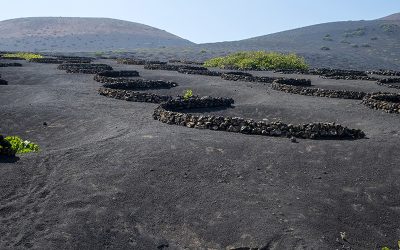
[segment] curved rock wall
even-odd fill
[[[59,71],[60,70],[66,70],[67,73],[76,73],[93,74],[97,74],[101,72],[114,70],[111,66],[104,64],[89,64],[83,63],[85,64],[78,64],[72,63],[70,64],[62,64],[58,66]]]
[[[274,82],[278,84],[282,84],[296,86],[311,86],[311,80],[309,79],[304,79],[286,78],[279,78],[281,79],[276,79]]]
[[[307,70],[285,69],[281,69],[273,71],[276,73],[287,74],[299,74],[318,75],[322,77],[323,78],[332,79],[355,80],[376,80],[376,78],[368,76],[367,72],[363,71],[349,70],[336,69],[324,68],[312,68]]]
[[[202,65],[205,63],[200,62],[185,60],[169,60],[169,63],[177,63],[186,64],[190,65],[188,64],[195,65]]]
[[[400,71],[389,70],[385,70],[381,69],[380,70],[376,70],[366,71],[367,74],[371,74],[387,76],[400,76]]]
[[[161,64],[146,64],[144,67],[144,69],[151,70],[164,70],[173,71],[177,71],[181,69],[186,70],[207,70],[207,68],[203,67],[193,66],[183,65],[179,65]]]
[[[161,64],[163,65],[167,64],[167,62],[157,61],[147,61],[142,59],[124,58],[118,58],[116,60],[118,64],[136,65],[157,64]]]
[[[109,77],[137,77],[139,76],[139,72],[134,70],[126,71],[128,70],[125,70],[121,71],[107,71],[101,72],[97,74],[98,76]]]
[[[195,70],[183,69],[179,69],[178,71],[179,73],[188,74],[200,75],[215,76],[221,76],[222,73],[221,72],[206,70]]]
[[[63,61],[63,63],[90,63],[95,59],[88,57],[70,56],[57,56],[55,57]]]
[[[393,88],[400,89],[400,78],[386,78],[384,79],[379,79],[377,82],[378,85],[385,86],[391,88]],[[392,84],[394,83],[399,83],[397,84]]]
[[[280,78],[274,77],[263,77],[253,76],[252,74],[244,72],[229,72],[225,73],[222,73],[221,76],[222,79],[230,81],[237,81],[256,82],[271,83]]]
[[[55,64],[60,64],[64,63],[64,61],[60,59],[54,58],[33,58],[28,61],[30,62],[38,63]]]
[[[20,63],[0,63],[0,67],[22,67],[22,64]]]
[[[217,130],[247,134],[270,136],[289,137],[295,137],[307,139],[360,139],[365,137],[365,133],[358,129],[350,129],[334,123],[314,123],[297,125],[287,124],[280,122],[269,123],[262,121],[247,120],[242,118],[233,117],[211,116],[195,115],[177,112],[177,110],[196,108],[225,107],[229,107],[233,103],[232,99],[206,97],[202,98],[195,97],[188,100],[182,98],[174,99],[162,104],[154,110],[153,118],[164,123],[185,126],[193,128]]]
[[[388,113],[400,113],[400,94],[392,93],[375,93],[365,96],[365,97],[362,102],[365,105],[373,109],[382,110]]]
[[[329,90],[317,88],[311,88],[282,84],[275,82],[271,85],[272,89],[285,92],[286,93],[296,94],[310,96],[327,97],[331,98],[354,99],[361,100],[367,94],[363,92],[362,92],[343,90]]]
[[[109,88],[105,88],[103,87],[98,90],[99,94],[108,97],[123,100],[135,102],[161,103],[168,101],[172,99],[172,97],[170,96],[166,96],[149,93],[138,92],[130,90],[114,89]]]
[[[134,79],[126,79],[127,81],[116,82],[112,83],[105,83],[102,87],[114,89],[129,90],[150,89],[167,89],[172,88],[177,86],[178,85],[174,82],[158,80],[153,81],[155,80]]]

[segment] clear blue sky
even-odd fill
[[[393,13],[400,12],[400,0],[106,0],[1,0],[0,20],[22,17],[43,16],[105,17],[120,19],[142,23],[162,29],[197,43],[238,40],[304,26],[325,22],[349,20],[367,20],[379,18]]]

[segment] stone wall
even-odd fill
[[[156,64],[167,64],[167,62],[157,61],[147,61],[142,59],[124,58],[123,58],[116,59],[116,60],[118,64],[136,65]]]
[[[222,79],[232,81],[237,81],[256,82],[271,83],[276,80],[280,78],[276,77],[263,77],[253,76],[252,74],[244,72],[228,72],[226,73],[222,73],[221,76]]]
[[[60,70],[66,70],[67,73],[76,73],[93,74],[97,74],[101,72],[113,70],[114,69],[110,66],[105,64],[90,64],[82,63],[84,64],[76,63],[71,63],[69,64],[62,64],[58,66],[59,71]]]
[[[162,104],[154,110],[153,118],[164,123],[184,126],[192,128],[216,130],[246,134],[270,136],[285,137],[294,137],[308,139],[360,139],[365,137],[364,132],[358,129],[350,129],[334,123],[314,123],[295,125],[278,122],[268,123],[264,121],[257,121],[234,117],[211,116],[195,115],[178,112],[178,110],[187,109],[193,109],[216,107],[229,107],[233,103],[233,99],[204,97],[202,98],[194,97],[187,100],[182,98],[174,99]]]
[[[0,59],[5,60],[26,60],[24,58],[16,57],[0,57]]]
[[[387,76],[400,76],[400,71],[389,70],[385,70],[381,69],[380,70],[376,70],[366,71],[367,74],[371,74]]]
[[[124,70],[122,71],[106,71],[98,73],[97,76],[110,77],[137,77],[139,76],[139,72],[135,70]]]
[[[105,83],[102,87],[114,89],[129,90],[150,89],[167,89],[172,88],[177,86],[177,83],[168,81],[156,80],[133,79],[125,79],[127,81],[123,81],[124,79],[123,79],[119,82],[109,83]]]
[[[281,84],[296,86],[311,86],[311,81],[310,79],[306,79],[288,78],[280,78],[275,80],[274,83]]]
[[[72,56],[57,56],[55,57],[63,61],[63,63],[91,63],[94,59],[90,57],[86,57]]]
[[[270,86],[275,90],[282,91],[286,93],[296,94],[310,96],[327,97],[331,98],[354,99],[361,100],[367,94],[363,92],[362,92],[343,90],[331,90],[316,88],[310,88],[298,86],[294,86],[285,84],[281,84],[277,82],[275,82]]]
[[[99,94],[104,96],[121,100],[136,102],[137,102],[160,103],[168,101],[172,99],[172,97],[170,96],[159,95],[150,93],[138,92],[130,90],[115,89],[107,88],[102,87],[98,90]]]
[[[192,65],[202,65],[205,63],[200,62],[185,60],[180,60],[172,59],[174,60],[169,60],[169,63],[178,63]]]
[[[362,102],[365,105],[373,109],[382,110],[388,113],[396,113],[400,114],[400,94],[394,93],[374,93],[366,96],[364,98]]]
[[[60,64],[64,63],[64,61],[60,59],[54,58],[33,58],[28,61],[32,62],[37,63],[56,64]]]
[[[346,70],[339,69],[321,68],[313,68],[305,70],[289,69],[281,69],[273,71],[276,73],[287,74],[299,74],[318,75],[324,78],[330,79],[334,79],[339,80],[337,79],[352,80],[376,80],[376,78],[369,76],[366,71]]]
[[[22,67],[22,64],[20,63],[0,63],[0,67]]]
[[[193,66],[183,65],[179,65],[161,64],[146,64],[144,67],[144,69],[153,70],[162,70],[175,71],[179,71],[180,69],[187,70],[207,70],[207,68],[203,67]]]
[[[222,73],[221,72],[206,70],[197,70],[183,69],[179,69],[178,71],[179,73],[188,74],[200,75],[215,76],[221,76]]]
[[[385,86],[391,88],[393,88],[400,89],[400,78],[386,78],[384,79],[379,79],[377,82],[378,85]]]

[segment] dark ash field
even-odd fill
[[[371,109],[361,104],[361,100],[351,100],[295,95],[272,90],[269,84],[227,81],[219,77],[182,74],[174,71],[146,70],[141,66],[121,65],[112,60],[98,60],[94,63],[110,64],[115,70],[137,70],[144,79],[173,81],[179,84],[176,88],[146,91],[160,94],[176,96],[191,88],[198,96],[231,97],[236,101],[233,108],[198,113],[226,115],[270,121],[279,120],[287,123],[334,122],[365,131],[367,138],[358,140],[319,140],[299,139],[294,144],[288,138],[250,135],[197,129],[165,124],[153,119],[152,114],[158,104],[130,102],[105,97],[96,93],[101,84],[93,80],[93,75],[66,73],[57,69],[57,65],[23,62],[23,67],[0,68],[1,77],[9,82],[7,86],[0,86],[0,131],[5,134],[16,134],[38,143],[41,147],[40,153],[22,155],[15,159],[1,159],[0,166],[0,249],[250,249],[379,249],[383,246],[395,247],[400,237],[400,115]],[[288,75],[311,79],[314,87],[372,92],[400,92],[377,84],[372,81],[323,79],[318,76]],[[278,75],[271,72],[250,72],[259,76]]]

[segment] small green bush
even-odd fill
[[[3,138],[11,144],[11,149],[18,154],[28,153],[31,152],[35,152],[39,151],[39,147],[38,145],[26,140],[24,140],[17,136],[10,136]]]
[[[193,95],[192,89],[191,91],[190,89],[185,91],[183,96],[184,100],[186,100],[190,99]]]
[[[359,37],[364,36],[366,32],[366,28],[358,28],[354,30],[349,30],[345,32],[344,37]]]
[[[258,51],[244,51],[224,56],[226,57],[219,57],[208,60],[204,63],[205,67],[233,68],[245,70],[261,70],[284,69],[307,69],[308,65],[306,64],[305,59],[295,54],[286,54],[274,52]]]
[[[43,56],[39,54],[29,53],[23,52],[19,52],[17,53],[11,53],[2,55],[3,58],[11,58],[15,57],[22,58],[26,60],[29,60],[35,58],[43,58]]]
[[[333,39],[332,39],[330,34],[326,34],[324,38],[323,36],[323,40],[328,41],[333,41]]]
[[[380,28],[385,32],[392,33],[399,29],[399,25],[395,24],[384,24],[380,25]]]

